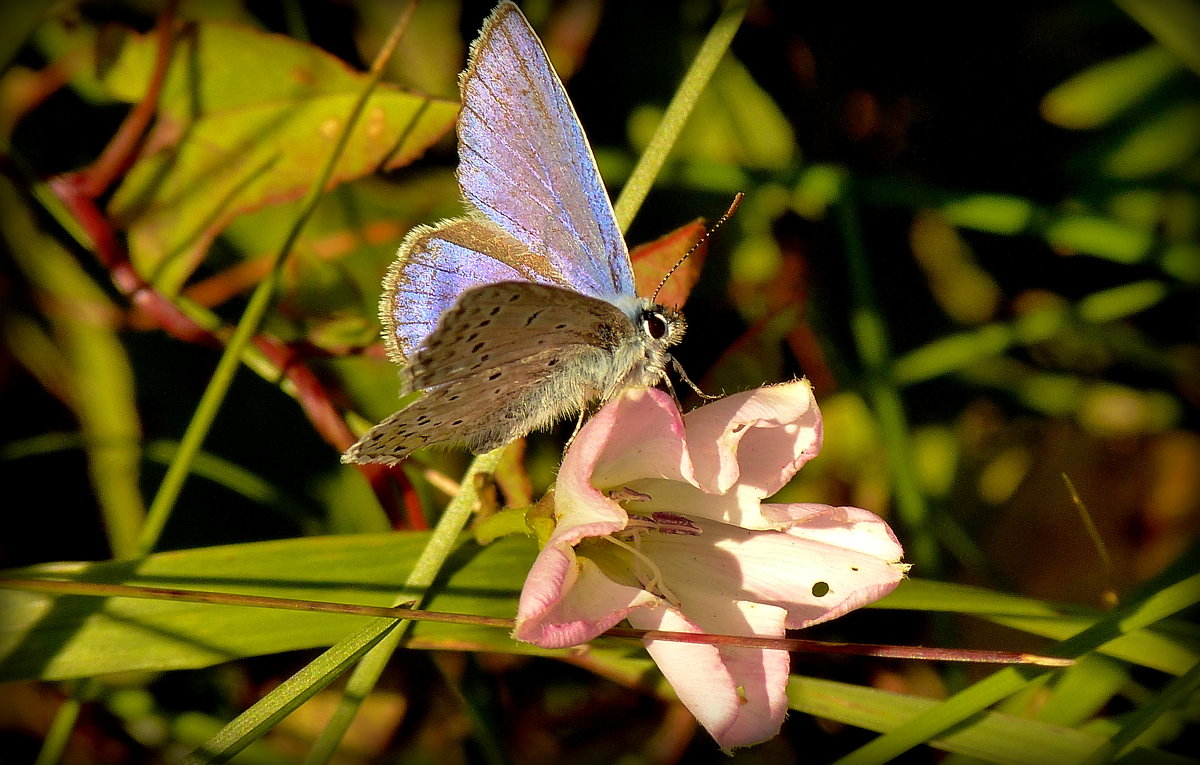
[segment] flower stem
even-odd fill
[[[731,0],[708,33],[700,49],[676,91],[653,135],[616,200],[614,210],[618,224],[622,232],[626,231],[639,210],[696,103],[730,44],[749,6],[749,0]]]

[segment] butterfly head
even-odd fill
[[[637,319],[638,328],[643,334],[648,345],[664,351],[668,348],[680,343],[686,331],[686,321],[682,313],[647,299],[641,299]]]

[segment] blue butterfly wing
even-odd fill
[[[566,285],[585,294],[606,299],[636,294],[628,252],[589,145],[573,107],[538,38],[516,6],[505,1],[489,17],[471,51],[470,61],[460,80],[462,108],[458,123],[460,163],[457,174],[464,198],[482,214],[530,250],[544,254],[556,275],[564,278]]]

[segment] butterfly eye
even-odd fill
[[[664,318],[660,315],[656,313],[647,311],[643,315],[643,325],[646,332],[653,339],[662,339],[668,332],[668,326]]]

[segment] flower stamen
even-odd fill
[[[679,607],[680,603],[679,599],[664,583],[661,571],[655,562],[642,552],[638,543],[641,534],[634,534],[631,538],[632,544],[619,540],[613,535],[607,535],[605,539],[630,553],[640,565],[632,566],[632,572],[642,586],[648,591],[653,592],[669,602],[674,606]]]
[[[628,514],[628,520],[624,531],[655,531],[663,534],[674,535],[699,536],[703,533],[698,525],[686,516],[669,512],[657,511],[648,516],[633,514]]]

